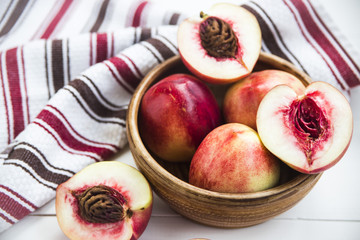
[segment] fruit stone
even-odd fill
[[[304,92],[305,88],[304,84],[297,78],[293,75],[287,72],[281,70],[269,69],[251,73],[249,76],[231,86],[226,93],[223,104],[223,109],[224,117],[226,122],[235,122],[244,124],[256,130],[256,116],[259,104],[267,92],[274,87],[281,84],[285,84],[293,88],[297,94],[301,94]]]
[[[110,161],[112,162],[101,162],[92,164],[86,167],[77,173],[67,181],[59,185],[56,192],[56,212],[59,225],[65,235],[71,239],[84,239],[88,240],[95,239],[123,240],[134,239],[138,239],[145,229],[151,216],[153,199],[152,192],[148,182],[140,172],[134,168],[121,162]]]
[[[251,73],[254,66],[259,56],[261,47],[261,31],[258,22],[254,15],[245,9],[239,6],[227,3],[219,3],[212,6],[207,14],[201,13],[199,17],[192,17],[185,20],[180,24],[178,31],[178,46],[180,55],[186,67],[194,74],[200,78],[211,83],[220,83],[224,84],[236,81]]]
[[[229,123],[220,126],[209,133],[200,145],[195,154],[191,162],[189,173],[189,183],[201,188],[219,192],[239,193],[244,192],[254,192],[264,190],[273,187],[278,183],[280,176],[280,161],[265,148],[256,132],[251,128],[245,125],[237,123]]]
[[[303,94],[299,95],[292,89],[285,85],[279,85],[269,91],[260,104],[257,116],[257,126],[258,132],[265,146],[274,154],[295,170],[305,173],[319,173],[329,168],[339,161],[346,151],[349,145],[352,135],[353,123],[352,112],[349,104],[345,97],[333,86],[324,82],[313,82],[308,86]]]
[[[190,161],[196,149],[204,137],[213,129],[221,124],[221,113],[215,98],[209,88],[200,80],[188,74],[173,74],[161,80],[146,91],[143,97],[140,108],[139,117],[139,128],[141,137],[148,149],[163,160],[174,162],[183,162]]]

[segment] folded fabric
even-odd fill
[[[175,13],[149,1],[65,0],[41,0],[35,1],[9,0],[0,2],[0,92],[0,146],[3,150],[0,156],[0,233],[55,197],[56,187],[88,164],[108,159],[126,144],[125,119],[127,106],[134,90],[143,77],[155,66],[178,53],[176,40],[177,26],[189,13]],[[308,74],[315,81],[320,80],[329,82],[340,90],[349,98],[350,89],[360,85],[360,74],[359,67],[354,59],[356,55],[343,38],[338,37],[338,32],[330,25],[321,6],[309,0],[259,0],[246,2],[242,5],[254,14],[259,21],[263,36],[262,50],[279,56],[288,60]]]

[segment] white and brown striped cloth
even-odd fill
[[[0,233],[55,197],[56,187],[88,164],[108,159],[126,144],[125,117],[128,103],[135,88],[148,71],[171,56],[178,55],[176,37],[177,25],[186,17],[188,13],[177,13],[147,1],[87,0],[0,0],[0,176]],[[360,73],[356,54],[329,22],[324,11],[314,0],[253,0],[242,5],[259,19],[263,36],[263,51],[270,52],[289,60],[316,80],[328,81],[350,98],[350,89],[360,85]]]

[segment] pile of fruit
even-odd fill
[[[301,80],[284,71],[272,69],[253,71],[260,54],[261,44],[261,31],[256,18],[249,12],[241,7],[229,4],[216,4],[206,14],[186,19],[178,28],[178,45],[182,62],[192,74],[178,73],[165,77],[149,88],[143,97],[139,111],[139,130],[143,141],[149,151],[156,157],[168,162],[185,162],[189,164],[189,183],[198,187],[214,191],[236,193],[261,191],[277,185],[281,174],[280,168],[281,162],[302,173],[313,174],[321,172],[329,168],[341,159],[349,145],[352,134],[352,112],[346,98],[334,87],[324,82],[314,82],[306,86]],[[66,235],[72,239],[138,239],[144,230],[150,218],[153,198],[149,184],[140,172],[133,168],[118,162],[104,162],[90,165],[57,188],[56,207],[59,225]],[[220,105],[211,89],[221,85],[228,87]]]
[[[352,113],[348,101],[337,89],[325,82],[314,82],[306,86],[295,76],[282,70],[268,69],[255,72],[253,69],[259,57],[261,46],[261,33],[259,25],[255,17],[245,9],[229,4],[216,4],[210,10],[208,15],[202,12],[200,17],[187,19],[179,26],[178,35],[179,52],[183,63],[192,74],[174,74],[159,81],[146,92],[142,100],[139,115],[139,124],[140,134],[147,148],[155,155],[165,161],[190,161],[189,183],[199,187],[214,191],[239,193],[260,191],[276,186],[280,177],[280,160],[301,173],[314,174],[324,171],[340,160],[349,145],[352,134]],[[225,84],[229,85],[222,102],[218,105],[212,92],[208,86],[213,85],[211,89],[216,89],[216,85]]]

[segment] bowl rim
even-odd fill
[[[256,192],[242,193],[227,193],[217,192],[197,187],[180,179],[169,172],[155,160],[146,148],[140,136],[138,128],[138,110],[141,103],[142,97],[153,81],[152,79],[159,77],[162,73],[160,70],[166,66],[169,68],[175,66],[180,63],[181,59],[179,55],[177,55],[170,58],[153,68],[143,79],[136,89],[130,101],[130,102],[127,114],[126,125],[129,142],[137,143],[136,147],[137,151],[145,162],[144,162],[152,171],[157,173],[161,179],[167,179],[178,188],[185,189],[187,193],[208,198],[218,198],[232,200],[246,200],[272,197],[275,195],[279,195],[290,189],[293,189],[308,182],[317,181],[323,173],[315,174],[300,174],[289,181],[266,190]],[[305,82],[310,83],[311,79],[308,75],[298,69],[291,63],[279,57],[269,53],[261,52],[259,58],[259,60],[265,63],[272,63],[275,59],[284,69],[289,69],[302,80],[305,79]],[[135,158],[135,163],[139,166],[136,159]]]

